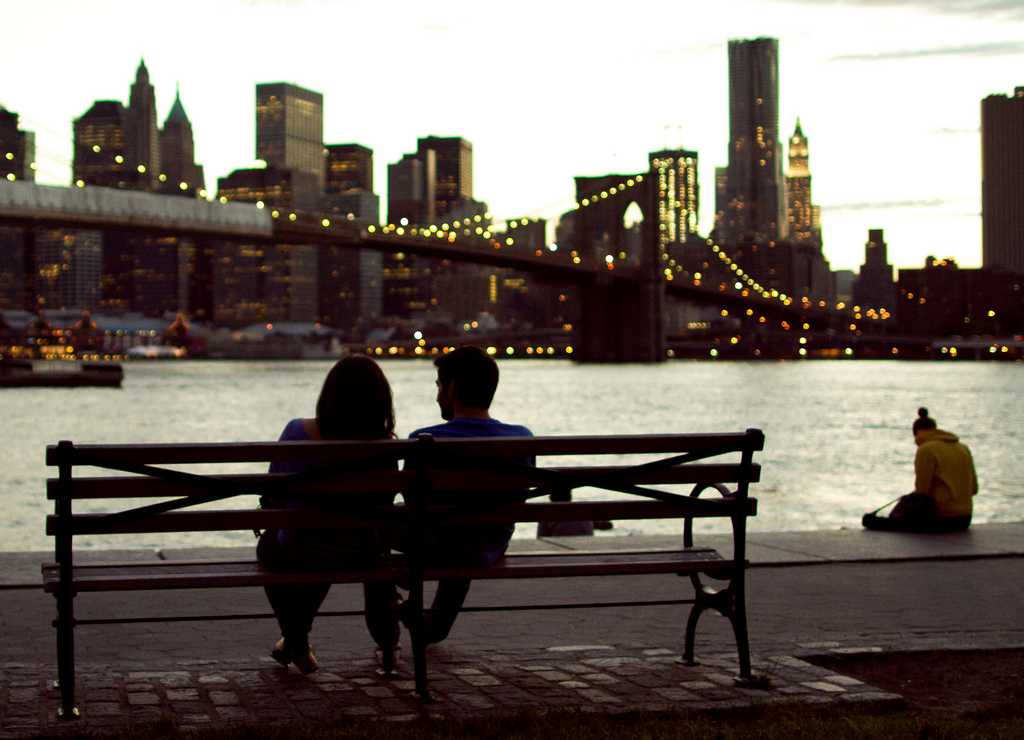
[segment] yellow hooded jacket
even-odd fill
[[[915,435],[915,441],[918,447],[915,457],[915,492],[929,495],[934,499],[938,515],[944,517],[968,516],[972,514],[972,497],[978,493],[977,477],[970,450],[958,440],[956,435],[940,429],[920,430]]]

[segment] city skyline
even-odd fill
[[[256,83],[286,80],[324,94],[324,135],[326,144],[354,142],[373,148],[378,192],[385,196],[386,168],[425,135],[461,136],[474,144],[474,196],[487,201],[498,220],[533,214],[553,221],[573,204],[573,176],[646,170],[649,151],[682,147],[699,153],[701,187],[711,196],[715,167],[727,164],[728,120],[728,39],[776,36],[780,55],[780,138],[788,137],[799,115],[810,144],[816,203],[821,203],[824,249],[835,270],[860,266],[868,228],[883,228],[896,267],[920,267],[926,255],[955,258],[963,267],[981,264],[979,101],[1023,83],[1005,61],[1024,54],[1024,44],[1012,38],[1024,25],[1024,10],[1011,3],[923,3],[869,0],[821,6],[812,2],[773,3],[736,13],[702,9],[698,24],[685,23],[685,9],[661,9],[641,2],[626,15],[577,6],[496,18],[454,3],[438,18],[411,4],[385,13],[347,3],[303,2],[235,2],[216,16],[183,8],[158,38],[146,38],[142,27],[111,25],[118,2],[100,2],[87,13],[66,2],[8,11],[16,24],[48,26],[47,34],[15,34],[0,53],[8,68],[27,69],[23,61],[81,45],[90,32],[122,35],[106,54],[89,52],[85,63],[46,65],[5,81],[0,103],[21,115],[21,127],[35,132],[40,184],[70,183],[71,123],[97,99],[125,100],[140,56],[145,58],[156,91],[157,119],[165,119],[178,81],[196,139],[196,160],[206,167],[208,189],[234,169],[252,165],[255,144],[253,92]],[[252,43],[269,27],[304,31],[300,41],[268,40],[265,58],[252,55]],[[200,62],[179,47],[215,47],[219,59],[246,58],[248,65]],[[649,30],[675,18],[687,34],[651,38]],[[713,224],[714,198],[704,197],[699,228],[705,234]],[[409,65],[429,50],[435,64]],[[380,32],[345,33],[350,24]],[[914,23],[915,39],[904,38],[906,23]]]

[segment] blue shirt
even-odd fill
[[[280,435],[278,441],[310,441],[311,437],[307,434],[303,419],[299,418],[295,418],[288,422]],[[269,472],[274,473],[294,473],[303,472],[308,466],[303,464],[287,461],[275,461],[270,463]]]
[[[311,500],[286,496],[276,501],[275,505],[290,509],[316,508],[328,511],[350,511],[363,506],[379,504],[390,504],[393,500],[394,494],[362,494],[339,497],[322,496]],[[279,529],[278,540],[281,545],[286,546],[292,545],[300,539],[325,538],[338,543],[347,536],[351,540],[354,536],[358,544],[365,540],[359,536],[345,534],[346,530],[305,530],[306,535],[300,536],[295,530]],[[277,441],[312,441],[301,418],[289,420]],[[293,474],[307,471],[311,468],[310,464],[288,461],[273,461],[269,467],[269,472]],[[357,471],[361,467],[355,462],[351,468]]]
[[[430,434],[436,437],[510,437],[533,436],[532,432],[525,426],[505,423],[493,418],[479,419],[481,418],[458,417],[452,420],[441,424],[425,427],[417,430],[409,436],[413,438],[420,434]]]
[[[508,424],[492,418],[458,417],[444,423],[419,429],[410,434],[411,439],[420,434],[429,434],[439,438],[512,437],[533,437],[532,431],[523,425]],[[493,563],[503,554],[515,529],[515,522],[504,525],[478,525],[472,528],[464,527],[459,528],[463,532],[459,538],[467,545],[469,550],[479,549],[484,563]],[[531,457],[509,460],[535,466],[535,458]],[[439,544],[441,549],[445,548],[443,535]],[[474,558],[463,555],[462,559],[470,561]],[[473,530],[475,536],[469,536],[469,529]]]

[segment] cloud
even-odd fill
[[[654,51],[655,56],[659,61],[664,62],[672,61],[685,58],[690,56],[714,52],[720,52],[724,50],[726,46],[726,42],[720,40],[663,48],[659,48]]]
[[[998,18],[1024,21],[1024,4],[1017,0],[788,0],[788,2],[807,5],[831,6],[840,5],[868,8],[895,9],[906,8],[921,9],[933,13],[977,16],[987,19]]]
[[[452,26],[439,22],[425,22],[418,25],[418,30],[425,33],[447,33],[452,30]]]
[[[890,201],[860,202],[830,205],[823,205],[822,210],[829,213],[903,209],[940,208],[956,201],[937,199],[933,199]]]
[[[1024,41],[1005,41],[966,45],[936,47],[923,49],[907,49],[879,52],[847,54],[830,57],[830,61],[878,61],[926,58],[942,56],[1002,56],[1024,54]]]
[[[929,133],[936,135],[949,135],[953,136],[964,135],[976,135],[980,133],[980,128],[961,128],[939,127],[941,128],[932,129]]]
[[[242,0],[242,6],[247,9],[261,9],[265,8],[278,9],[301,9],[307,4],[305,0]]]

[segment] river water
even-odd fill
[[[760,505],[749,531],[783,531],[858,527],[861,513],[912,489],[914,444],[909,429],[919,405],[927,405],[942,427],[958,433],[974,454],[982,490],[975,504],[975,522],[1016,521],[1024,500],[1024,447],[1022,437],[1024,364],[873,361],[735,362],[679,361],[656,365],[577,365],[563,361],[517,360],[501,362],[501,382],[491,414],[500,419],[529,425],[536,434],[653,433],[740,431],[753,426],[765,431],[767,444],[761,456],[762,481],[750,488]],[[53,542],[44,535],[45,478],[56,473],[44,465],[44,447],[61,439],[92,443],[274,440],[290,417],[312,415],[320,385],[331,363],[325,361],[171,361],[127,363],[123,389],[0,389],[0,498],[4,513],[0,525],[0,551],[49,550]],[[433,367],[427,361],[383,361],[394,392],[399,435],[437,421]],[[79,547],[107,548],[253,544],[251,532],[143,536],[78,539]],[[610,535],[679,532],[678,522],[619,522]],[[521,524],[516,536],[533,537],[535,527]],[[722,530],[709,521],[703,531]],[[579,498],[602,495],[584,491]]]

